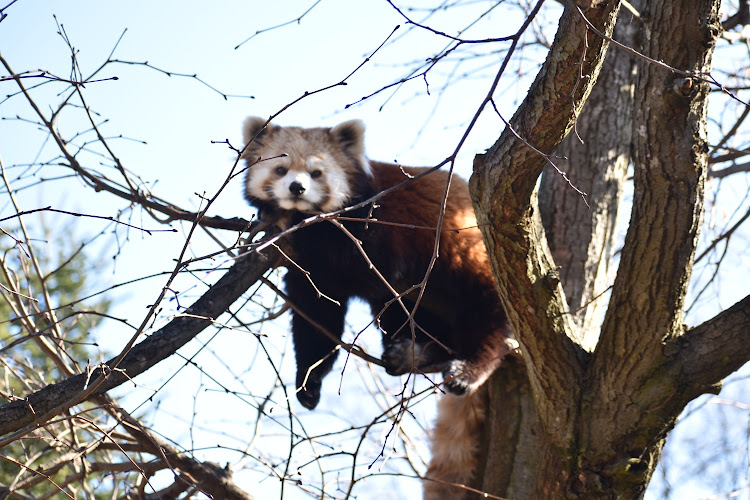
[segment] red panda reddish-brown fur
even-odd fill
[[[245,121],[244,136],[247,147],[243,154],[248,164],[245,186],[245,198],[258,209],[261,218],[272,220],[282,227],[291,227],[314,213],[331,212],[360,203],[389,188],[399,187],[373,202],[346,213],[347,220],[338,220],[361,244],[361,250],[343,230],[328,220],[295,230],[289,237],[295,266],[290,264],[285,279],[285,290],[296,310],[292,315],[292,330],[297,366],[297,398],[308,410],[318,405],[322,381],[333,365],[336,355],[335,344],[308,321],[307,317],[341,339],[348,301],[354,297],[366,301],[383,335],[383,360],[388,374],[443,372],[443,388],[452,395],[441,404],[436,433],[433,438],[433,450],[437,450],[452,423],[443,419],[443,413],[453,419],[474,407],[473,416],[458,424],[465,434],[480,425],[485,411],[477,406],[476,391],[495,370],[508,349],[509,332],[506,317],[496,293],[485,247],[475,218],[466,182],[454,176],[445,206],[438,254],[414,317],[416,326],[413,330],[401,305],[394,298],[394,290],[401,295],[402,304],[411,312],[420,291],[407,292],[424,279],[435,249],[435,233],[449,176],[440,170],[415,178],[427,170],[369,161],[364,154],[364,126],[358,121],[349,121],[332,128],[307,128],[267,125],[262,118],[252,117]],[[438,450],[427,475],[443,481],[462,482],[469,480],[474,463],[458,454],[448,455]],[[444,475],[452,466],[458,474]]]
[[[483,385],[471,394],[463,396],[455,396],[447,393],[441,396],[438,402],[438,417],[430,435],[431,460],[425,476],[423,500],[463,500],[466,496],[466,490],[456,485],[466,485],[472,480],[479,453],[479,445],[477,439],[486,416],[487,406],[487,385]]]

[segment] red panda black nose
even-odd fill
[[[295,181],[291,183],[290,182],[289,189],[290,191],[293,195],[298,196],[302,195],[305,191],[305,187],[299,182]]]

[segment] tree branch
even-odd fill
[[[664,351],[672,360],[666,366],[666,372],[681,385],[677,398],[684,404],[703,393],[750,360],[750,343],[747,338],[750,333],[750,294],[732,306],[711,319],[698,326],[692,328],[666,346]]]
[[[125,428],[137,441],[143,445],[147,452],[152,454],[158,459],[163,459],[173,471],[177,470],[182,471],[182,475],[175,474],[175,484],[183,483],[189,486],[195,485],[199,490],[213,498],[232,500],[253,500],[253,497],[238,487],[233,481],[231,471],[209,462],[201,462],[179,451],[142,425],[128,413],[118,406],[109,398],[104,395],[103,399],[109,410],[123,423]]]
[[[589,402],[590,424],[584,427],[581,439],[583,453],[594,462],[611,461],[609,475],[624,484],[633,479],[626,472],[629,449],[625,443],[643,442],[644,452],[638,459],[647,462],[658,457],[664,433],[673,423],[683,406],[675,406],[683,380],[660,377],[661,369],[669,360],[663,354],[665,343],[683,334],[684,304],[701,224],[707,163],[706,115],[709,84],[699,78],[684,78],[685,72],[700,75],[710,74],[713,50],[718,32],[718,0],[703,0],[698,2],[675,2],[669,13],[654,3],[647,4],[643,12],[645,30],[641,38],[644,53],[662,62],[660,66],[643,59],[638,60],[633,123],[634,177],[633,209],[616,278],[589,374],[584,400]],[[674,39],[673,24],[682,26],[679,42]],[[682,50],[683,46],[700,47],[691,51]],[[664,69],[664,65],[678,69],[678,73]]]
[[[106,191],[132,203],[137,203],[146,209],[154,217],[153,211],[167,216],[167,220],[163,221],[153,217],[162,223],[177,220],[193,221],[200,219],[199,224],[204,227],[241,231],[249,230],[250,222],[238,217],[227,219],[216,216],[210,217],[197,213],[184,210],[172,204],[151,195],[147,195],[132,186],[126,188],[103,176],[95,175],[81,165],[74,154],[69,151],[66,141],[59,135],[54,125],[54,116],[48,119],[37,105],[22,82],[21,77],[14,73],[6,59],[0,53],[0,62],[13,77],[29,104],[42,122],[60,151],[68,163],[69,167],[97,192]],[[99,141],[106,147],[106,143],[100,135]],[[125,174],[126,183],[130,181]],[[120,165],[120,170],[124,174],[124,170]],[[112,155],[113,161],[117,157]],[[239,154],[235,165],[239,160]],[[238,171],[233,175],[239,175]]]
[[[104,381],[83,399],[88,399],[120,385],[142,373],[173,354],[221,315],[254,283],[260,279],[264,273],[279,261],[279,254],[251,252],[232,266],[221,279],[180,316],[132,348],[123,359],[115,371],[110,371],[111,359],[106,365],[94,367],[90,372],[76,375],[57,383],[48,386],[24,398],[9,403],[0,407],[0,435],[18,431],[22,434],[40,425],[78,403],[86,390],[88,382],[100,376],[105,377]],[[0,443],[0,447],[18,437],[5,435]]]
[[[750,0],[740,0],[737,12],[722,23],[723,30],[729,30],[734,28],[739,25],[745,25],[750,24]]]
[[[608,302],[600,297],[610,287],[616,272],[615,250],[622,243],[618,239],[618,226],[621,222],[622,200],[628,174],[627,168],[631,160],[631,139],[635,54],[611,47],[607,52],[602,70],[583,110],[575,125],[575,133],[569,134],[555,152],[557,167],[569,173],[572,183],[587,194],[589,206],[581,202],[580,196],[551,168],[545,167],[539,188],[539,199],[541,214],[550,250],[559,269],[561,280],[571,312],[585,340],[584,348],[591,352],[598,339],[602,316]],[[628,46],[634,46],[641,23],[634,23],[628,12],[622,12],[615,27],[613,38]],[[634,9],[642,10],[642,0],[632,0]]]
[[[693,261],[702,214],[708,148],[705,128],[708,85],[695,80],[686,87],[684,77],[665,71],[660,67],[640,61],[634,111],[634,195],[633,210],[610,303],[604,322],[593,368],[595,379],[604,383],[602,391],[607,392],[618,386],[626,395],[641,382],[637,380],[663,361],[654,357],[661,349],[664,339],[682,334],[684,301]],[[682,4],[686,7],[668,15],[655,7],[651,9],[657,17],[663,15],[662,20],[650,19],[655,35],[644,37],[647,53],[671,66],[702,74],[710,72],[717,18],[711,0],[698,3]],[[706,49],[692,53],[674,48],[664,40],[673,35],[664,27],[676,19],[675,15],[692,29],[683,35]],[[667,114],[672,117],[667,128],[662,118]],[[670,89],[662,93],[649,92],[653,88]],[[690,19],[702,19],[701,23],[689,23]]]
[[[742,164],[736,164],[719,170],[711,169],[708,175],[712,178],[722,178],[738,173],[745,173],[750,172],[750,163],[744,163]]]

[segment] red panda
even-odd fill
[[[438,417],[430,435],[431,460],[423,482],[423,500],[464,500],[468,491],[457,485],[466,485],[472,480],[479,456],[479,445],[477,437],[485,420],[488,402],[488,392],[487,385],[483,385],[473,393],[465,396],[456,396],[446,393],[438,401]]]
[[[286,293],[296,310],[292,315],[292,332],[297,368],[297,397],[301,404],[311,410],[319,403],[322,380],[331,369],[336,355],[335,344],[316,329],[308,318],[341,339],[349,300],[356,297],[367,302],[382,336],[384,364],[389,375],[442,371],[445,391],[456,396],[471,394],[492,374],[508,351],[510,334],[506,318],[497,295],[488,257],[476,222],[466,182],[456,177],[451,180],[439,241],[438,254],[414,316],[413,329],[402,304],[411,312],[421,291],[412,287],[422,282],[435,250],[435,236],[448,178],[447,172],[437,171],[415,178],[427,170],[367,160],[364,151],[364,125],[359,121],[348,121],[331,128],[284,127],[268,124],[263,118],[251,117],[244,122],[246,172],[245,197],[259,212],[259,217],[289,228],[313,214],[330,212],[357,205],[394,186],[399,187],[374,201],[344,214],[347,219],[338,221],[349,233],[327,220],[298,229],[289,235],[294,264],[289,266],[284,280]],[[465,472],[454,477],[467,480]],[[402,301],[394,300],[394,291]],[[359,249],[353,238],[362,243]]]

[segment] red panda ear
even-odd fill
[[[351,120],[342,123],[332,128],[330,132],[343,150],[354,157],[358,157],[364,155],[364,137],[365,127],[362,121],[358,120]]]
[[[357,160],[362,171],[371,176],[371,168],[365,156],[364,141],[365,126],[361,120],[351,120],[342,123],[330,129],[330,134],[347,155]]]
[[[243,122],[243,138],[245,146],[253,140],[255,144],[259,144],[261,137],[265,136],[271,133],[276,126],[269,124],[266,125],[267,119],[255,116],[250,116]]]

